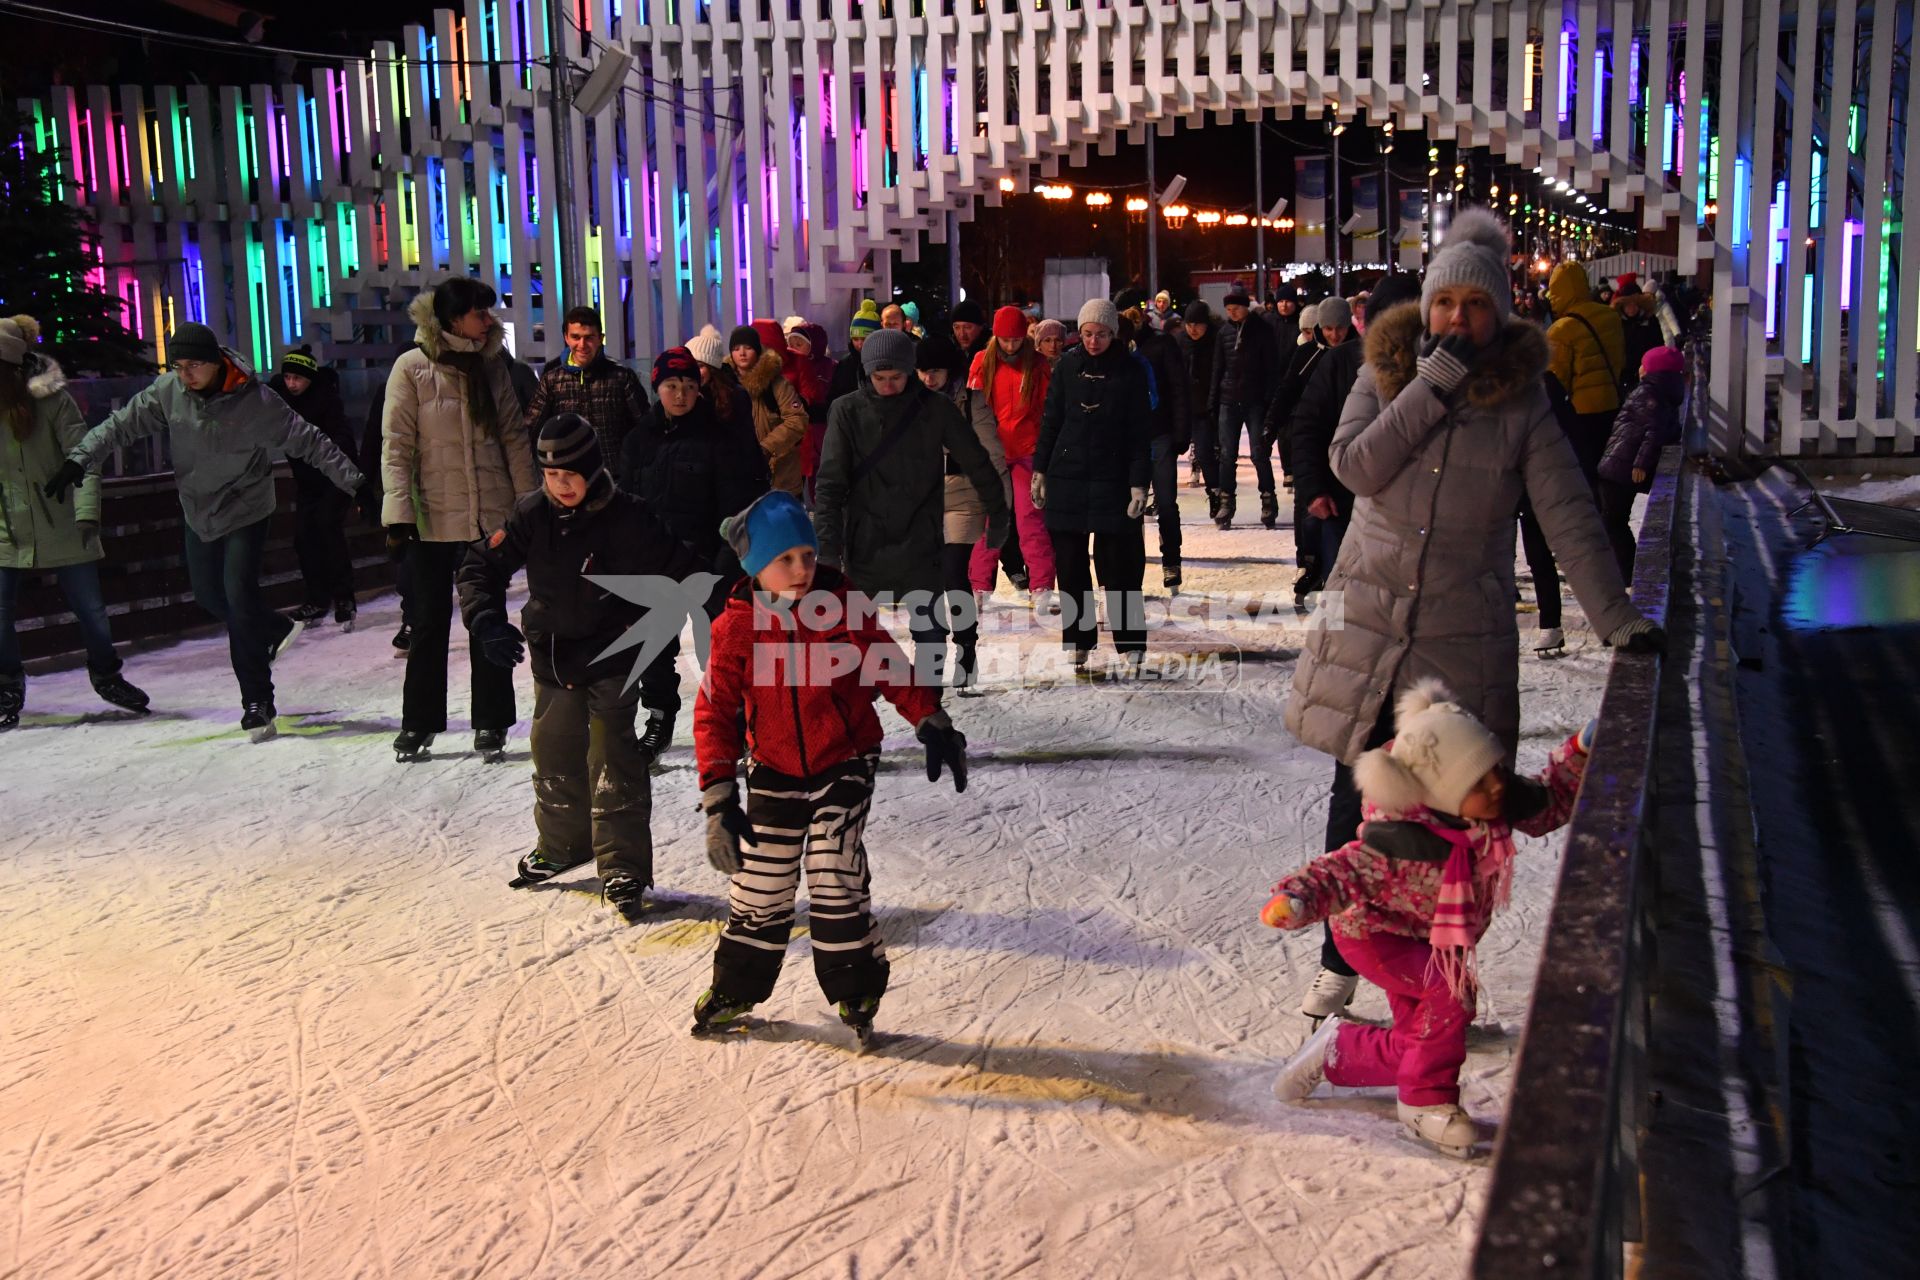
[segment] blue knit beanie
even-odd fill
[[[738,557],[745,572],[756,577],[771,562],[789,550],[801,546],[817,550],[816,535],[808,514],[799,500],[785,491],[775,489],[765,494],[743,511],[723,522],[721,532]]]

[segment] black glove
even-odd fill
[[[1417,361],[1417,376],[1442,397],[1449,395],[1465,381],[1478,359],[1480,350],[1464,335],[1450,334],[1428,338]]]
[[[1667,640],[1662,628],[1643,617],[1639,617],[1618,627],[1607,638],[1608,645],[1622,652],[1643,654],[1662,653],[1666,651]]]
[[[85,468],[80,464],[69,459],[63,461],[43,487],[43,494],[56,501],[65,502],[68,491],[80,484],[84,480],[86,473]]]
[[[916,731],[916,737],[926,748],[927,776],[929,782],[938,781],[943,764],[951,770],[956,792],[965,792],[967,783],[966,737],[952,726],[950,718],[944,710],[937,710],[922,721]]]
[[[520,630],[497,616],[488,615],[476,622],[471,634],[483,657],[493,664],[510,670],[525,659],[524,637]]]
[[[737,783],[730,778],[712,784],[703,790],[701,808],[707,816],[707,854],[710,864],[717,870],[729,875],[737,874],[741,867],[741,842],[750,837],[752,829],[749,819],[738,802]]]
[[[403,552],[408,543],[418,539],[418,527],[413,524],[390,524],[385,526],[385,543],[390,556],[397,556]]]

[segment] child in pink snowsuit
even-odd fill
[[[1304,1100],[1321,1079],[1342,1086],[1397,1085],[1400,1118],[1415,1137],[1457,1156],[1470,1153],[1478,1134],[1459,1104],[1459,1075],[1475,1003],[1474,948],[1509,895],[1515,851],[1512,831],[1541,836],[1565,825],[1583,777],[1592,724],[1554,750],[1538,782],[1514,777],[1505,766],[1502,743],[1435,681],[1422,681],[1397,700],[1395,740],[1358,758],[1353,772],[1363,799],[1363,823],[1357,838],[1281,881],[1261,915],[1269,926],[1293,929],[1331,917],[1336,946],[1361,975],[1386,991],[1393,1016],[1389,1029],[1327,1018],[1284,1069],[1274,1091],[1285,1100]]]

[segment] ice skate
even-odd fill
[[[1029,588],[1030,578],[1028,572],[1024,569],[1017,571],[1008,570],[1009,581],[1017,592],[1026,592]]]
[[[1412,1138],[1456,1158],[1466,1158],[1472,1155],[1479,1138],[1479,1131],[1469,1116],[1457,1104],[1441,1104],[1417,1107],[1401,1101],[1398,1105],[1399,1118]]]
[[[429,757],[429,749],[436,735],[434,733],[415,730],[404,729],[394,738],[393,747],[397,762],[404,763],[421,761]]]
[[[395,658],[405,658],[409,652],[412,634],[410,624],[403,622],[399,629],[391,640]]]
[[[1274,1095],[1282,1101],[1297,1103],[1306,1100],[1324,1079],[1326,1062],[1343,1019],[1335,1013],[1321,1021],[1277,1075],[1273,1087]]]
[[[1095,675],[1090,666],[1090,651],[1077,649],[1072,652],[1071,659],[1074,677],[1078,682],[1089,683],[1094,680]]]
[[[245,704],[241,727],[248,735],[251,742],[260,743],[275,737],[277,733],[275,706],[270,702],[254,702]]]
[[[1542,658],[1556,658],[1565,655],[1565,642],[1562,628],[1542,628],[1538,631],[1535,647],[1535,654]]]
[[[971,663],[957,664],[952,686],[960,698],[976,698],[984,695],[984,691],[979,683],[977,673]]]
[[[508,883],[510,888],[521,888],[544,882],[590,861],[592,855],[586,854],[569,858],[551,858],[540,850],[536,849],[521,857],[518,864],[516,877]]]
[[[639,748],[651,767],[671,744],[674,731],[674,717],[664,712],[650,712],[644,729],[638,739]]]
[[[110,704],[141,715],[148,714],[150,699],[146,693],[117,673],[110,675],[96,675],[91,677],[92,686],[97,695]]]
[[[1339,1013],[1351,1004],[1357,990],[1358,976],[1339,974],[1330,969],[1322,968],[1303,999],[1299,1012],[1316,1022]]]
[[[293,620],[302,624],[312,623],[325,617],[327,613],[326,606],[315,603],[307,603],[290,610],[287,616]]]
[[[473,742],[473,750],[485,763],[502,763],[506,757],[506,734],[504,730],[492,729],[484,729],[475,731]]]
[[[646,886],[636,877],[626,871],[613,870],[604,874],[602,882],[602,898],[617,910],[627,923],[634,923],[643,917],[646,910]]]
[[[1277,496],[1274,491],[1261,491],[1260,496],[1260,520],[1263,527],[1267,529],[1276,529],[1279,510]]]
[[[1176,593],[1182,585],[1183,578],[1181,562],[1177,559],[1163,558],[1162,564],[1163,574],[1163,587],[1171,594]]]
[[[24,678],[0,680],[0,731],[10,730],[17,727],[24,704]]]
[[[696,1001],[692,1034],[696,1036],[708,1036],[743,1033],[751,1029],[752,1022],[746,1017],[754,1005],[750,1002],[740,1001],[722,995],[709,988]]]
[[[352,597],[345,597],[335,603],[333,611],[333,619],[343,632],[349,633],[353,630],[357,616],[357,603]]]
[[[290,648],[304,630],[306,623],[293,618],[289,631],[277,642],[270,644],[268,650],[268,661],[271,665]]]
[[[861,1050],[871,1047],[874,1037],[874,1018],[881,999],[877,995],[850,1001],[839,1002],[836,1011],[842,1022],[852,1030]]]

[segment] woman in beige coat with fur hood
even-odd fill
[[[518,497],[540,487],[504,351],[501,327],[490,311],[497,298],[489,285],[456,276],[421,294],[409,307],[418,346],[398,359],[387,382],[382,423],[383,522],[391,551],[404,556],[411,583],[409,648],[400,733],[394,743],[398,760],[422,758],[435,735],[447,728],[447,655],[453,611],[453,577],[470,544],[502,528]],[[491,663],[476,651],[471,654],[471,713],[475,751],[488,759],[502,758],[506,734],[516,718],[510,670]]]
[[[1543,380],[1549,354],[1539,328],[1510,316],[1509,240],[1493,214],[1476,208],[1458,215],[1426,275],[1420,300],[1373,318],[1366,335],[1366,359],[1345,405],[1328,457],[1333,473],[1357,495],[1352,523],[1326,587],[1343,610],[1337,627],[1323,611],[1310,626],[1283,718],[1293,736],[1337,760],[1325,848],[1339,848],[1355,837],[1360,807],[1349,764],[1364,751],[1390,740],[1395,693],[1421,678],[1437,678],[1501,741],[1511,766],[1519,732],[1518,635],[1514,606],[1514,521],[1522,496],[1527,497],[1596,634],[1616,647],[1657,648],[1665,639],[1630,603],[1575,453],[1552,413]],[[1315,1018],[1336,1012],[1352,997],[1355,979],[1330,945],[1302,1011]]]

